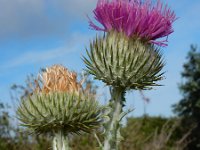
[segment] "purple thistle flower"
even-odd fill
[[[90,26],[92,29],[99,30],[107,32],[112,31],[123,32],[129,37],[135,37],[140,38],[145,41],[161,46],[166,46],[167,39],[168,35],[173,33],[172,24],[176,19],[174,12],[169,9],[166,4],[165,6],[158,0],[154,6],[150,0],[98,0],[97,6],[94,11],[95,19],[104,26],[102,28],[96,25],[89,19]],[[165,37],[167,38],[162,41],[156,41],[157,39]]]

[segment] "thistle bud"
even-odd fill
[[[104,37],[99,37],[94,40],[90,45],[90,51],[87,51],[88,58],[84,57],[84,61],[86,65],[89,72],[94,75],[96,79],[102,80],[104,82],[108,85],[115,87],[126,89],[147,89],[153,86],[159,85],[155,82],[162,79],[162,73],[161,71],[164,65],[162,60],[162,56],[158,48],[151,44],[145,42],[140,39],[136,38],[129,38],[122,33],[114,32],[115,31],[107,33]]]
[[[61,131],[65,134],[73,133],[78,134],[85,132],[89,133],[100,126],[103,119],[102,108],[95,99],[94,96],[88,95],[90,94],[85,94],[80,82],[77,83],[76,74],[70,72],[64,67],[60,65],[55,65],[49,68],[48,68],[40,75],[40,79],[37,83],[38,83],[33,94],[21,100],[20,106],[18,107],[17,114],[19,119],[22,123],[23,126],[27,127],[34,132],[39,134],[46,133],[58,133]],[[41,81],[40,85],[39,81]]]

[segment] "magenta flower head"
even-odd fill
[[[93,29],[108,32],[112,31],[123,32],[126,36],[131,37],[138,38],[149,43],[155,44],[159,46],[167,46],[167,36],[173,32],[172,24],[176,19],[174,12],[169,9],[166,4],[165,7],[159,0],[154,4],[149,0],[98,0],[97,5],[93,12],[94,12],[95,18],[99,23],[103,25],[102,29],[89,19],[90,27]],[[166,37],[161,41],[157,41],[157,39]]]

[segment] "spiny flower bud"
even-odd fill
[[[98,102],[93,98],[95,97],[88,94],[85,94],[80,82],[77,82],[76,77],[76,73],[71,73],[64,67],[60,65],[55,65],[48,68],[41,74],[41,85],[38,80],[38,82],[34,93],[28,97],[22,99],[17,111],[18,118],[22,123],[22,125],[27,127],[34,132],[39,134],[44,133],[57,133],[61,131],[66,134],[72,133],[79,134],[83,132],[91,132],[100,126],[103,120],[103,115],[102,113],[103,107],[99,106]]]
[[[110,32],[103,37],[99,37],[90,44],[90,51],[86,50],[89,58],[84,57],[84,61],[87,67],[89,72],[94,75],[96,79],[102,80],[104,82],[108,85],[112,85],[114,87],[118,87],[124,89],[148,89],[152,86],[157,86],[156,81],[160,80],[162,79],[162,75],[161,71],[163,67],[162,57],[158,49],[151,44],[147,44],[140,40],[141,39],[136,39],[132,40],[122,33],[114,32]]]

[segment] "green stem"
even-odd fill
[[[103,150],[118,150],[118,148],[121,136],[120,135],[120,122],[121,118],[120,117],[122,113],[122,111],[124,99],[125,90],[123,89],[117,88],[113,88],[111,92],[111,95],[110,106],[112,109],[112,111],[110,115],[110,120],[107,125],[106,130],[104,143],[104,147]]]
[[[59,131],[57,134],[56,132],[53,140],[53,150],[71,150],[69,146],[69,142],[68,137],[64,135],[62,131]]]

